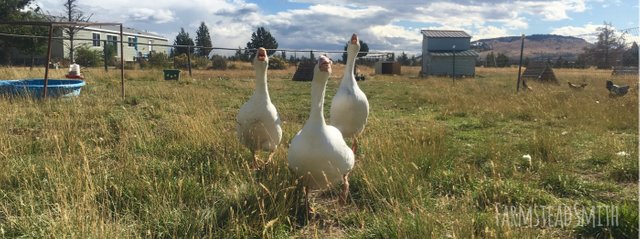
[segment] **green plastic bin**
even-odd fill
[[[179,80],[180,78],[180,70],[176,69],[164,69],[164,79],[167,80]]]

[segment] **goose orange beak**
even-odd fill
[[[266,49],[261,47],[258,50],[257,55],[257,59],[260,61],[265,61],[267,55],[266,53]]]
[[[319,61],[319,67],[320,71],[326,72],[330,72],[331,70],[331,64],[332,64],[331,60],[327,57],[323,55],[321,55]]]
[[[359,39],[358,38],[357,34],[354,33],[351,38],[351,44],[357,44]]]

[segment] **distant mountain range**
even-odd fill
[[[524,57],[528,57],[531,60],[543,60],[550,59],[554,60],[560,57],[567,60],[575,60],[579,54],[583,52],[585,47],[593,45],[581,38],[566,36],[546,34],[540,35],[535,35],[525,36],[524,49]],[[521,40],[520,36],[510,36],[508,37],[503,37],[487,39],[483,39],[471,42],[472,48],[476,50],[480,55],[482,60],[492,51],[495,55],[502,53],[508,56],[511,62],[519,59],[520,53]]]

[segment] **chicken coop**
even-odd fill
[[[422,51],[423,59],[421,73],[422,76],[436,75],[475,76],[475,65],[478,54],[475,50],[470,49],[470,42],[471,36],[464,31],[454,30],[421,30],[423,36]]]
[[[522,74],[522,78],[525,79],[537,80],[543,82],[558,83],[558,82],[551,66],[546,62],[532,62],[527,65],[525,70]]]
[[[375,74],[401,75],[401,66],[399,62],[393,61],[377,61],[375,65]]]
[[[312,61],[303,61],[298,63],[296,70],[292,78],[293,81],[312,81],[314,73],[315,63]]]

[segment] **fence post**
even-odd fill
[[[51,23],[50,22],[49,27],[48,43],[47,52],[47,62],[45,68],[44,86],[43,91],[43,99],[46,100],[47,96],[48,81],[49,73],[49,63],[51,60],[52,37],[53,33],[53,24]]]
[[[452,63],[453,61],[452,74],[452,80],[455,84],[455,52],[456,46],[455,43],[452,47],[453,52],[453,56]]]
[[[187,46],[187,52],[188,62],[188,66],[189,76],[192,77],[191,59],[191,54],[190,52],[191,46]]]
[[[517,92],[519,92],[520,85],[521,79],[521,71],[523,60],[523,52],[524,44],[525,34],[522,34],[521,37],[521,44],[520,55],[518,72],[517,83]]]
[[[104,69],[106,73],[108,70],[108,60],[107,56],[108,52],[107,45],[107,41],[105,40],[103,40],[103,53]]]
[[[120,68],[121,82],[121,92],[123,100],[125,96],[124,74],[124,62],[125,60],[123,43],[124,41],[123,36],[123,26],[124,25],[120,24],[120,64],[121,70]]]

